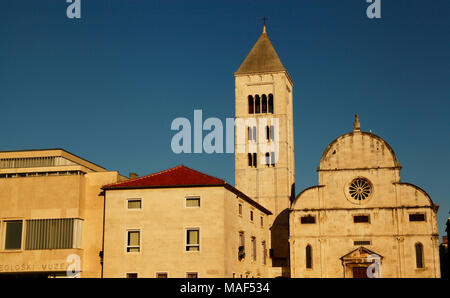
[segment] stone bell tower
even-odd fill
[[[273,214],[269,222],[271,233],[271,244],[270,255],[272,262],[272,270],[273,276],[289,276],[289,219],[288,212],[291,200],[295,195],[295,171],[293,121],[293,83],[287,71],[281,62],[268,36],[264,25],[263,33],[235,74],[235,109],[236,122],[242,118],[245,128],[235,128],[242,133],[236,133],[235,152],[235,184],[237,188],[270,210]]]

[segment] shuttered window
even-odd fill
[[[200,198],[198,197],[194,197],[190,198],[186,198],[186,206],[187,208],[191,208],[200,207]]]
[[[70,219],[49,219],[27,220],[26,223],[26,240],[25,249],[28,250],[62,249],[81,248],[82,220],[80,219],[68,218]]]
[[[141,209],[142,207],[142,200],[140,199],[128,199],[127,204],[127,208],[130,209]]]
[[[140,252],[140,231],[138,230],[135,230],[131,231],[127,231],[127,252]]]
[[[186,251],[199,251],[199,229],[187,229],[186,240]]]

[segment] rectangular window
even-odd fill
[[[186,275],[187,278],[198,278],[198,273],[196,272],[187,272]]]
[[[239,203],[238,210],[240,216],[242,216],[243,212],[243,205]]]
[[[186,251],[199,251],[199,229],[195,228],[197,229],[187,229],[186,232]]]
[[[271,155],[271,162],[270,160],[271,166],[275,166],[276,156],[275,152],[271,152],[270,157]]]
[[[425,214],[409,214],[409,220],[410,222],[425,221]]]
[[[48,219],[26,220],[26,229],[25,250],[65,249],[74,248],[81,248],[83,219],[67,218],[65,219]]]
[[[309,215],[307,216],[302,216],[301,219],[301,224],[315,224],[316,221],[314,216]]]
[[[196,208],[200,207],[200,198],[198,197],[194,197],[190,198],[186,198],[186,207],[189,208]]]
[[[266,243],[264,240],[262,243],[262,251],[263,261],[263,265],[266,265],[267,263],[267,252]]]
[[[126,276],[126,278],[138,278],[138,273],[127,273]]]
[[[252,162],[253,167],[257,168],[257,153],[253,153],[253,164]]]
[[[355,215],[357,216],[353,216],[354,223],[367,223],[371,222],[369,220],[369,216],[367,215]]]
[[[168,273],[164,272],[161,272],[156,274],[156,278],[168,278]]]
[[[238,260],[240,261],[245,258],[245,235],[243,231],[242,231],[240,232],[239,233],[239,239],[238,256]]]
[[[356,246],[371,245],[371,241],[354,241],[354,245]]]
[[[256,258],[257,253],[256,242],[256,238],[254,237],[251,238],[252,246],[252,260],[255,261],[256,261],[257,257]]]
[[[128,199],[127,202],[127,208],[130,209],[141,209],[142,207],[142,200],[140,199]]]
[[[140,231],[138,230],[129,230],[131,231],[127,231],[127,252],[140,252]]]
[[[264,227],[264,219],[262,215],[260,218],[260,223],[261,227]]]
[[[254,215],[254,214],[252,210],[250,212],[250,219],[253,223]]]
[[[273,141],[274,141],[274,137],[275,129],[274,125],[271,125],[270,128],[270,140]]]
[[[5,224],[5,250],[20,250],[22,247],[22,220],[15,220],[13,221],[6,221]]]

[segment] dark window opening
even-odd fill
[[[365,215],[358,215],[353,217],[354,221],[354,223],[369,223],[369,216]]]
[[[415,246],[416,256],[416,267],[419,268],[423,268],[423,245],[421,243],[417,243]]]
[[[256,95],[255,98],[255,113],[258,114],[261,112],[260,99],[259,95]]]
[[[269,94],[268,107],[268,113],[269,113],[273,114],[274,112],[274,105],[273,101],[274,103],[273,95],[271,94]]]
[[[262,95],[262,113],[267,113],[267,97],[266,95]]]
[[[425,221],[425,214],[409,214],[409,221]]]
[[[253,114],[254,112],[254,101],[253,96],[249,95],[248,98],[248,108],[249,114]]]
[[[301,224],[315,224],[316,220],[314,216],[312,216],[308,215],[310,216],[305,216],[301,217]]]
[[[309,245],[307,245],[306,248],[306,268],[308,269],[312,269],[312,247]]]

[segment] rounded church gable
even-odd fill
[[[294,199],[291,204],[291,209],[302,208],[317,208],[319,203],[318,201],[319,199],[319,189],[325,186],[321,185],[317,185],[315,186],[309,187],[305,189],[297,195]]]
[[[390,145],[380,137],[370,133],[357,131],[342,135],[329,144],[322,156],[320,163],[319,170],[353,169],[386,168],[391,168],[400,167],[395,154]]]

